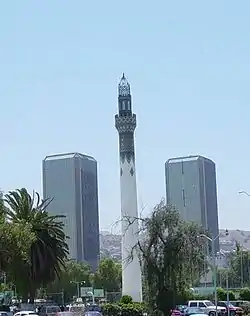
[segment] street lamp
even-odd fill
[[[94,293],[92,292],[88,292],[86,293],[92,297],[92,304],[94,305],[95,304],[95,300]]]
[[[199,235],[198,237],[202,237],[206,239],[211,242],[212,248],[212,260],[213,272],[213,276],[214,294],[214,298],[216,309],[216,316],[217,316],[217,301],[218,303],[217,294],[217,282],[216,259],[215,246],[215,242],[220,236],[220,232],[216,237],[212,238],[204,234]],[[226,235],[228,235],[228,230],[226,230]]]
[[[246,191],[242,190],[244,191],[239,191],[238,194],[242,194],[246,195],[250,197],[250,194]]]
[[[221,251],[220,250],[220,255],[222,255],[225,259],[226,257],[226,267],[224,264],[224,268],[226,268],[226,290],[227,306],[228,316],[230,315],[229,304],[230,299],[229,294],[229,269],[228,258],[225,252]]]
[[[241,287],[242,289],[244,285],[244,281],[243,266],[243,257],[242,248],[241,250]],[[238,194],[243,194],[249,197],[250,197],[250,195],[247,191],[243,190],[241,191],[239,191]],[[243,247],[243,245],[240,246]]]
[[[77,288],[77,293],[79,299],[81,296],[80,286],[83,284],[85,284],[85,281],[70,281],[70,283],[76,284]]]

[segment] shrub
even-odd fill
[[[236,300],[235,293],[233,291],[229,291],[229,300],[232,301]]]
[[[140,310],[138,309],[136,305],[132,304],[122,304],[121,307],[121,316],[142,316],[142,314]]]
[[[217,291],[217,297],[219,301],[226,301],[227,297],[227,292],[222,288],[218,288]]]
[[[107,303],[102,306],[103,315],[106,316],[117,316],[121,314],[121,307],[119,306],[120,305]]]
[[[108,303],[103,305],[103,315],[106,316],[143,316],[143,313],[148,312],[148,310],[146,304],[142,303],[128,303],[122,304],[121,302],[118,306],[118,304],[110,304]]]
[[[120,300],[121,304],[132,304],[133,302],[133,301],[132,297],[128,295],[124,295],[123,297],[122,295],[121,302]]]
[[[246,301],[250,301],[250,289],[248,288],[244,288],[240,290],[239,294],[239,298],[242,300]]]

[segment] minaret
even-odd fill
[[[137,190],[136,183],[135,160],[134,133],[136,126],[136,115],[132,113],[132,106],[131,101],[130,86],[123,73],[123,75],[118,86],[118,106],[119,114],[115,116],[115,126],[119,134],[120,167],[121,212],[122,228],[122,294],[131,296],[136,303],[142,301],[142,291],[141,270],[138,256],[136,251],[132,251],[138,240],[139,236],[137,201]],[[132,252],[134,256],[130,256]]]

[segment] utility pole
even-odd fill
[[[81,288],[80,288],[82,284],[85,284],[85,281],[70,281],[70,283],[76,284],[77,290],[77,295],[79,299],[81,296]]]
[[[243,265],[243,249],[241,249],[241,288],[245,287],[244,286],[244,280]]]
[[[62,289],[61,295],[62,305],[64,305],[64,289]]]
[[[7,283],[7,277],[5,271],[3,274],[3,282],[5,286]]]

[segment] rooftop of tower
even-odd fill
[[[166,164],[173,163],[178,163],[184,161],[182,162],[193,161],[200,159],[206,160],[215,163],[212,160],[206,157],[199,155],[191,155],[189,156],[177,157],[171,158],[166,161]]]
[[[127,80],[123,72],[123,75],[119,83],[118,88],[118,95],[121,96],[129,96],[130,94],[130,85]]]
[[[67,153],[59,154],[49,155],[44,158],[44,161],[55,160],[64,159],[77,158],[88,159],[94,161],[96,161],[93,157],[76,152],[70,152],[72,153]]]

